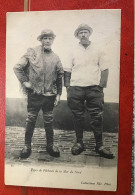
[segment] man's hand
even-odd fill
[[[57,94],[54,104],[54,106],[57,106],[60,102],[60,96],[61,95]]]
[[[31,89],[32,87],[31,83],[29,82],[24,82],[23,84],[27,89]]]
[[[70,86],[67,86],[66,89],[67,92]]]
[[[102,86],[98,85],[98,88],[102,93],[104,88]]]

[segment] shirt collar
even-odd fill
[[[80,48],[82,48],[84,50],[88,50],[91,46],[92,42],[90,40],[90,45],[89,46],[85,48],[80,42],[79,44]]]

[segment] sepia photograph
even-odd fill
[[[26,12],[8,12],[6,24],[6,113],[5,136],[5,184],[10,185],[58,188],[72,189],[95,190],[106,191],[117,191],[117,185],[118,144],[119,132],[119,93],[120,71],[120,50],[121,28],[121,9],[87,9],[85,10],[73,10]]]

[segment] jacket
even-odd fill
[[[58,94],[61,95],[62,91],[62,86],[63,68],[60,60],[58,56],[51,50],[47,52],[43,52],[45,51],[41,45],[34,48],[29,48],[26,53],[26,54],[22,56],[18,63],[14,66],[14,71],[18,79],[21,82],[22,86],[24,82],[30,82],[32,87],[31,87],[34,93],[46,95],[54,95]]]

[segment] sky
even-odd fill
[[[105,99],[106,102],[119,102],[119,91],[120,57],[120,43],[121,21],[121,10],[117,9],[117,10],[92,9],[90,10],[75,10],[53,11],[31,12],[11,12],[7,13],[6,34],[6,97],[11,98],[20,98],[24,97],[20,90],[19,83],[13,71],[13,67],[19,60],[22,55],[24,55],[28,48],[31,48],[40,45],[40,43],[37,39],[43,29],[52,29],[56,35],[52,48],[53,50],[60,58],[64,67],[66,64],[68,58],[68,54],[71,52],[74,45],[78,43],[78,39],[74,38],[74,32],[77,27],[82,23],[86,23],[93,28],[93,32],[90,38],[91,41],[96,43],[100,48],[105,49],[110,60],[109,67],[109,71],[108,84],[106,89],[104,89]],[[62,100],[66,100],[66,91],[63,86],[63,92],[61,98]]]

